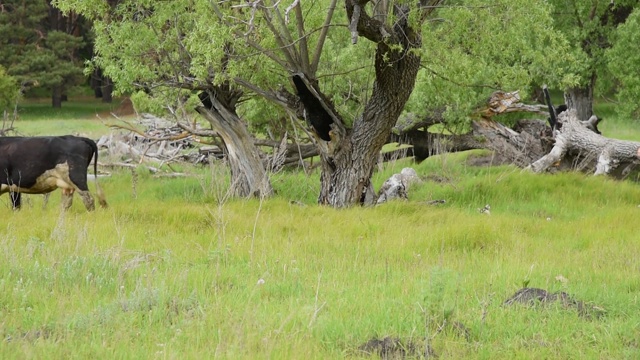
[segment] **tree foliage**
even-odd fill
[[[5,70],[1,64],[0,66],[0,115],[7,109],[15,104],[19,96],[19,87],[15,78],[7,74]]]
[[[66,89],[79,83],[83,80],[82,73],[82,61],[77,58],[77,51],[83,46],[84,42],[82,36],[77,36],[57,27],[62,27],[61,19],[55,18],[48,1],[26,1],[8,0],[0,4],[0,44],[0,64],[4,65],[8,74],[14,76],[26,89],[31,86],[39,86],[50,89],[56,88]],[[69,24],[68,30],[76,32],[80,28],[74,28]]]
[[[636,117],[640,116],[640,80],[640,9],[635,9],[624,24],[616,30],[614,44],[611,49],[607,51],[605,59],[607,62],[609,70],[614,77],[616,84],[616,88],[620,105],[618,107],[624,114]]]
[[[570,52],[569,44],[563,36],[553,29],[551,10],[546,1],[500,0],[490,2],[479,0],[457,1],[439,12],[440,19],[429,23],[424,27],[422,67],[415,90],[407,107],[407,111],[424,116],[443,111],[444,119],[451,125],[466,125],[470,119],[469,115],[496,90],[514,91],[519,89],[525,98],[531,87],[546,83],[552,86],[569,86],[578,80],[568,69],[577,61]]]
[[[575,93],[578,97],[585,96],[592,103],[595,90],[596,95],[606,95],[620,91],[623,99],[627,96],[624,88],[618,87],[615,78],[620,70],[611,66],[612,62],[618,64],[627,60],[623,58],[615,58],[619,55],[625,56],[625,51],[616,50],[612,52],[608,51],[613,47],[617,48],[626,47],[634,48],[636,43],[623,42],[625,35],[618,31],[618,27],[624,27],[628,30],[632,28],[623,26],[632,12],[637,11],[640,1],[636,0],[621,0],[611,1],[589,0],[581,1],[549,0],[553,7],[554,26],[566,37],[570,45],[570,52],[578,60],[571,63],[568,71],[576,75],[578,82],[573,88],[564,88],[570,92],[579,88],[583,89]],[[579,111],[583,118],[587,115]],[[620,109],[628,109],[627,105]]]

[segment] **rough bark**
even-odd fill
[[[326,204],[336,207],[342,207],[364,202],[363,195],[371,186],[370,179],[378,159],[378,155],[410,94],[413,88],[419,67],[420,58],[416,55],[393,50],[383,43],[379,43],[376,55],[376,79],[372,96],[361,117],[356,120],[351,133],[345,139],[332,139],[336,151],[324,158],[321,179],[321,192],[319,198],[320,204]]]
[[[566,91],[564,96],[566,104],[569,110],[574,110],[578,119],[585,120],[590,118],[593,114],[593,86],[595,81],[591,81],[587,86],[571,88]]]
[[[208,121],[224,142],[231,173],[231,180],[230,191],[234,196],[245,197],[254,196],[258,197],[271,196],[273,192],[268,176],[252,137],[244,123],[233,110],[224,105],[213,93],[209,91],[207,100],[202,103],[208,106],[200,106],[195,109]]]
[[[640,143],[607,138],[594,132],[589,126],[588,122],[580,121],[575,111],[569,110],[559,115],[559,120],[562,124],[561,128],[556,131],[555,144],[550,152],[532,164],[528,168],[535,172],[542,172],[561,162],[567,154],[578,154],[587,159],[591,159],[591,167],[595,175],[608,174],[614,174],[614,171],[620,169],[624,172],[628,171],[639,163],[640,157]]]

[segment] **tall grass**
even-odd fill
[[[57,195],[43,208],[38,197],[31,197],[31,205],[18,212],[9,211],[7,197],[1,198],[5,214],[0,241],[0,358],[207,358],[322,358],[363,357],[358,347],[370,339],[391,336],[418,343],[428,342],[442,358],[637,358],[640,339],[638,308],[640,253],[637,242],[640,189],[636,184],[572,174],[532,175],[510,167],[479,169],[467,167],[461,155],[432,158],[415,167],[427,179],[410,190],[410,201],[391,202],[380,207],[337,210],[314,205],[317,175],[281,174],[273,181],[280,194],[271,200],[223,200],[210,170],[197,171],[199,178],[160,180],[140,175],[136,199],[132,195],[130,173],[116,174],[102,183],[112,208],[87,214],[79,202],[67,213],[60,213]],[[605,310],[604,316],[587,318],[561,306],[505,307],[501,303],[523,285],[564,292]],[[410,163],[398,162],[375,177],[378,183],[389,174]],[[463,323],[469,333],[467,338],[446,324]],[[444,205],[430,206],[424,202],[435,198],[448,200]],[[476,210],[491,203],[491,216]]]
[[[440,358],[516,359],[547,358],[570,359],[635,359],[640,357],[639,270],[640,188],[637,184],[578,174],[534,175],[512,167],[474,168],[465,162],[473,152],[432,157],[418,165],[406,160],[387,164],[373,179],[376,189],[392,174],[412,165],[424,180],[409,189],[409,201],[393,201],[378,207],[335,210],[315,205],[319,183],[319,173],[281,172],[271,178],[277,194],[273,199],[231,200],[226,192],[228,177],[224,167],[184,169],[194,177],[159,180],[144,172],[114,172],[110,178],[100,180],[112,207],[87,214],[79,200],[66,214],[60,211],[60,197],[55,192],[45,207],[41,196],[26,196],[23,210],[11,212],[7,195],[0,198],[0,337],[0,359],[46,358],[293,359],[368,358],[359,348],[368,341],[389,336],[423,347],[429,345]],[[504,301],[523,286],[564,292],[598,310],[588,317],[557,302],[546,306],[503,306]],[[477,211],[488,203],[491,207],[490,215]],[[445,204],[429,205],[428,200],[445,199]]]

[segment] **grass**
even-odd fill
[[[18,117],[14,123],[14,127],[18,133],[24,136],[80,134],[91,137],[96,137],[109,131],[103,122],[111,118],[110,112],[117,110],[122,104],[121,100],[115,98],[112,104],[102,103],[100,99],[89,97],[71,98],[69,102],[64,102],[61,108],[57,109],[52,108],[50,99],[32,99],[19,105],[18,110]]]
[[[0,237],[0,358],[169,358],[288,359],[369,358],[357,349],[372,338],[395,337],[424,347],[426,338],[440,359],[522,359],[541,358],[578,359],[634,359],[640,357],[639,279],[640,249],[637,245],[640,188],[637,184],[578,174],[534,175],[512,167],[478,168],[466,166],[467,152],[430,158],[418,165],[405,160],[389,164],[373,178],[377,189],[388,176],[406,166],[413,166],[425,181],[410,188],[409,201],[394,201],[378,207],[337,210],[316,205],[319,174],[281,173],[272,177],[278,196],[268,200],[231,200],[224,198],[225,172],[219,168],[190,170],[197,176],[184,179],[156,179],[141,172],[134,197],[130,172],[115,173],[101,182],[111,208],[87,214],[78,198],[70,211],[61,214],[57,192],[43,208],[41,196],[27,196],[27,205],[19,212],[10,211],[7,196],[0,197],[3,216]],[[503,302],[524,285],[568,293],[576,299],[603,309],[603,315],[586,317],[555,303],[548,306],[503,306]],[[425,201],[445,198],[446,204],[431,207]],[[491,204],[491,215],[482,214],[476,209]],[[463,324],[469,335],[464,335],[452,324]]]

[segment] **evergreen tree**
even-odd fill
[[[76,56],[77,50],[83,45],[83,39],[79,36],[82,29],[69,17],[64,17],[47,1],[6,0],[0,4],[0,64],[6,68],[7,74],[15,77],[25,92],[36,85],[52,91],[52,102],[54,107],[60,107],[64,91],[77,84],[83,80],[82,71],[82,64]]]

